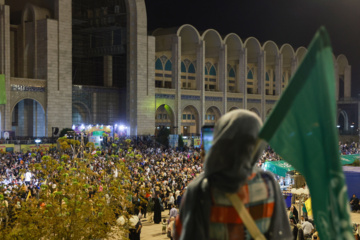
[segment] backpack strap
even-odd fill
[[[254,240],[266,240],[266,239],[257,226],[252,217],[245,207],[243,203],[237,194],[226,194],[227,197],[230,201],[240,217],[243,221],[243,222],[250,234]]]

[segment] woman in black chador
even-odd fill
[[[158,194],[156,198],[154,198],[154,222],[155,224],[159,224],[161,221],[161,208],[159,196]]]

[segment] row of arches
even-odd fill
[[[261,94],[270,95],[280,95],[283,89],[288,85],[289,81],[306,54],[307,50],[304,46],[295,49],[289,44],[284,44],[279,47],[274,41],[267,41],[262,44],[254,37],[250,37],[243,41],[236,33],[231,33],[223,37],[214,29],[209,29],[201,33],[196,28],[188,24],[186,24],[178,28],[168,29],[157,29],[152,33],[156,38],[156,60],[155,69],[156,75],[155,79],[157,87],[175,88],[175,84],[174,79],[176,79],[174,68],[178,63],[181,69],[180,73],[181,89],[201,90],[200,85],[204,82],[206,91],[225,91],[237,93]],[[337,82],[343,79],[349,66],[348,62],[345,56],[341,54],[336,59],[333,55],[334,64],[337,70]],[[177,45],[173,38],[175,34],[178,38],[179,51],[175,56]],[[167,37],[171,40],[172,44],[162,44]],[[340,82],[339,91],[345,92],[344,88],[340,89],[342,85]],[[349,80],[346,80],[344,85],[349,84]],[[345,95],[340,92],[339,95]]]
[[[174,134],[178,132],[176,128],[181,128],[181,134],[185,136],[196,135],[200,134],[201,127],[200,122],[199,116],[199,112],[194,106],[190,105],[186,106],[182,111],[181,118],[181,126],[175,126],[175,117],[174,112],[170,106],[165,104],[161,104],[157,109],[155,115],[155,134],[161,127],[165,127],[169,129],[172,134]],[[340,133],[349,134],[353,131],[355,131],[356,126],[349,123],[349,118],[347,112],[343,110],[339,110],[337,118],[337,127]],[[216,106],[212,106],[207,109],[204,118],[204,125],[214,125],[222,115],[220,110]],[[260,111],[254,107],[249,109],[251,111],[260,116]],[[231,111],[241,109],[237,107],[232,107],[227,111]],[[268,117],[273,109],[267,109],[266,116]]]
[[[201,124],[200,126],[199,111],[194,106],[190,105],[186,106],[182,111],[181,116],[181,126],[175,126],[175,114],[171,107],[166,104],[161,104],[157,109],[155,115],[155,132],[157,132],[160,128],[165,127],[169,129],[173,134],[178,132],[176,128],[181,128],[181,134],[185,136],[194,135],[198,135],[200,132]],[[222,115],[220,110],[216,106],[212,106],[206,109],[204,120],[204,125],[214,125]],[[255,112],[259,117],[261,113],[256,108],[252,108],[248,110]],[[233,107],[228,110],[231,111],[238,109],[237,107]],[[270,113],[271,109],[267,112]]]
[[[12,110],[12,129],[16,135],[25,137],[29,136],[42,137],[46,135],[46,116],[44,108],[38,101],[31,99],[24,99],[16,103]],[[200,126],[199,112],[194,106],[190,105],[186,106],[182,111],[181,118],[181,126],[175,126],[175,117],[173,109],[169,105],[163,104],[156,109],[155,117],[156,131],[163,127],[169,128],[171,133],[177,133],[177,127],[181,127],[181,132],[184,136],[197,135],[200,133],[201,124]],[[73,124],[81,124],[86,123],[90,115],[87,109],[80,103],[75,103],[73,106]],[[347,133],[355,129],[356,126],[350,124],[347,112],[339,109],[337,119],[339,132],[343,133]],[[207,109],[204,118],[204,123],[207,125],[214,125],[222,115],[220,110],[216,106],[212,106]],[[255,108],[248,109],[260,116],[260,111]],[[231,107],[228,111],[239,109],[238,107]],[[266,114],[268,116],[271,112],[272,109],[269,109]],[[1,120],[1,111],[0,113],[0,122]]]

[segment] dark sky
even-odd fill
[[[332,43],[334,53],[336,57],[340,54],[344,54],[348,59],[349,63],[352,67],[352,95],[356,96],[360,91],[360,0],[222,0],[145,0],[147,6],[148,26],[149,31],[153,30],[160,27],[169,27],[180,26],[183,24],[192,24],[200,31],[212,28],[218,31],[222,36],[232,32],[237,33],[243,41],[250,36],[254,36],[262,43],[268,40],[272,40],[280,46],[284,43],[289,43],[295,50],[301,46],[307,47],[316,31],[321,25],[325,26],[329,32]]]

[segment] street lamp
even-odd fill
[[[38,146],[41,142],[41,139],[35,139],[35,142]]]

